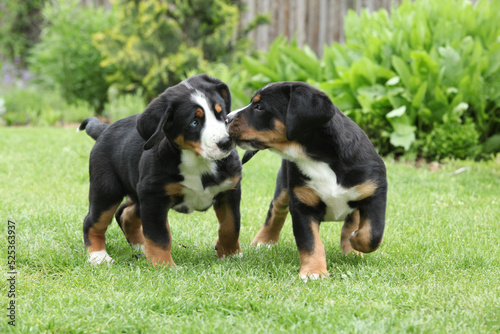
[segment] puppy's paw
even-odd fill
[[[268,249],[270,249],[276,244],[265,243],[259,242],[255,245],[254,245],[257,249],[261,249],[265,247]]]
[[[304,274],[299,274],[299,278],[305,283],[309,282],[307,281],[310,280],[316,280],[325,278],[329,277],[329,273],[325,273],[321,272],[323,273]]]
[[[112,259],[106,251],[107,250],[103,250],[101,251],[95,251],[90,253],[89,256],[88,261],[93,265],[97,265],[105,263],[106,264],[110,265],[114,263],[114,259]]]

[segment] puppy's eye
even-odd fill
[[[259,111],[263,110],[261,104],[256,104],[254,108],[257,110],[259,110]]]
[[[198,120],[193,120],[189,125],[189,127],[194,128],[198,126],[199,122]]]

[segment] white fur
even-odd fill
[[[301,275],[298,277],[304,281],[304,283],[307,283],[308,280],[317,280],[321,277],[317,274],[313,274],[308,276],[305,275]]]
[[[204,111],[205,122],[204,127],[201,133],[201,147],[203,152],[201,154],[203,158],[214,160],[222,159],[230,154],[230,152],[222,151],[216,144],[223,139],[229,137],[224,120],[219,120],[216,118],[208,99],[202,92],[196,90],[191,96],[192,101],[200,106]]]
[[[138,252],[144,254],[145,254],[144,249],[144,245],[140,244],[134,244],[136,245],[131,245],[132,248],[134,252]]]
[[[308,187],[312,188],[327,206],[327,211],[323,221],[342,221],[351,213],[355,210],[349,206],[347,202],[357,199],[361,194],[354,188],[345,188],[338,184],[336,175],[327,163],[314,160],[307,156],[304,151],[293,146],[283,152],[279,152],[275,150],[271,150],[287,159],[296,163],[302,173],[311,179],[305,183]]]
[[[237,113],[239,113],[243,110],[249,107],[250,105],[250,104],[242,108],[232,111],[231,110],[230,117],[228,118],[233,119],[239,114]]]
[[[218,185],[204,188],[202,183],[201,176],[204,174],[215,174],[217,166],[216,162],[204,159],[198,156],[192,151],[184,150],[181,157],[181,163],[179,166],[180,171],[184,179],[181,183],[184,187],[182,191],[184,195],[184,202],[179,204],[174,207],[175,210],[184,206],[188,208],[188,214],[196,210],[202,210],[206,209],[212,205],[214,197],[219,193],[229,189],[233,184],[232,180],[227,180]]]
[[[185,81],[180,82],[188,88],[188,89],[192,90],[193,88],[194,87],[190,84],[185,80]]]
[[[88,260],[91,264],[96,265],[98,265],[104,263],[108,264],[112,264],[114,261],[105,250],[101,250],[103,251],[95,251],[90,253],[89,256]]]

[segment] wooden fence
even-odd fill
[[[277,36],[283,35],[291,39],[296,36],[298,44],[302,46],[307,43],[318,55],[322,54],[324,44],[328,45],[335,41],[343,43],[344,39],[344,18],[348,10],[352,9],[358,12],[363,8],[373,11],[383,8],[390,10],[391,6],[400,4],[402,0],[242,0],[246,5],[246,11],[241,14],[240,29],[244,28],[259,14],[269,14],[272,23],[260,26],[249,34],[254,41],[256,49],[265,50]],[[92,6],[102,6],[109,9],[111,5],[109,0],[80,0],[81,5]]]
[[[358,12],[363,8],[373,11],[384,8],[390,11],[391,6],[400,4],[402,0],[244,0],[247,6],[247,11],[242,13],[240,28],[247,26],[249,22],[259,14],[269,14],[272,23],[260,26],[248,35],[255,43],[256,49],[265,50],[277,36],[283,35],[291,39],[295,36],[300,46],[307,44],[321,57],[324,44],[328,45],[335,41],[343,43],[344,39],[344,18],[348,11],[352,9]]]

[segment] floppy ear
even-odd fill
[[[170,109],[170,105],[168,108],[162,116],[156,129],[156,130],[143,146],[144,150],[148,150],[152,148],[155,144],[161,140],[163,135],[163,131],[162,131],[170,115],[169,113],[171,108]]]
[[[228,114],[231,110],[231,96],[230,91],[228,87],[225,83],[221,83],[217,85],[217,91],[223,98],[225,102],[227,110],[227,112]]]
[[[155,98],[138,118],[136,124],[136,128],[141,136],[146,142],[143,149],[148,150],[161,139],[163,134],[162,130],[170,115],[171,107],[162,96]]]
[[[309,130],[319,126],[329,121],[334,116],[336,109],[335,107],[328,97],[324,93],[312,88],[312,87],[292,85],[290,89],[290,98],[285,119],[286,135],[288,140],[293,140],[297,138],[307,130]]]

